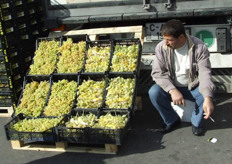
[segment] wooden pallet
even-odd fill
[[[0,117],[11,117],[11,116],[13,113],[13,107],[12,106],[10,107],[0,107]]]
[[[93,40],[98,40],[99,35],[116,34],[134,33],[134,38],[140,38],[141,42],[142,43],[143,43],[144,35],[144,30],[142,26],[128,26],[124,27],[117,27],[99,28],[91,29],[77,30],[73,30],[69,31],[63,35],[66,35],[64,36],[73,35],[79,35],[88,34],[90,40],[95,41]]]
[[[26,150],[43,151],[47,151],[66,152],[73,152],[90,153],[109,154],[116,154],[118,150],[118,148],[116,144],[104,144],[100,145],[103,147],[98,147],[90,145],[86,146],[73,144],[65,142],[60,142],[45,144],[42,142],[36,142],[28,143],[24,143],[24,141],[14,140],[12,140],[11,143],[13,149],[20,150]]]

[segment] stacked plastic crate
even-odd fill
[[[1,93],[0,106],[13,106],[15,107],[20,95],[22,88],[24,76],[29,67],[31,63],[32,58],[34,54],[35,46],[35,41],[37,37],[47,36],[49,32],[45,29],[43,27],[42,9],[40,0],[0,0],[0,16],[1,14],[0,23],[0,28],[1,32],[0,36],[1,44],[0,56],[1,58],[1,89],[0,87]]]

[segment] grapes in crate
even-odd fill
[[[67,128],[79,128],[92,127],[95,123],[96,119],[97,121],[97,116],[91,113],[87,114],[85,114],[73,116],[68,122],[65,123],[67,124],[65,124]]]
[[[53,40],[51,41],[41,41],[38,48],[35,52],[35,55],[33,59],[33,63],[30,67],[29,75],[50,75],[55,69],[57,61],[57,55],[59,52],[58,50],[60,43],[61,42]]]
[[[38,117],[41,113],[46,102],[47,97],[49,89],[49,82],[45,81],[37,82],[38,81],[33,81],[31,82],[26,84],[24,91],[23,89],[23,94],[19,104],[15,111],[15,114],[18,115],[19,113],[23,113],[29,116],[34,117]]]
[[[117,78],[113,78],[109,79],[109,86],[106,88],[107,92],[106,99],[105,103],[107,108],[120,109],[127,109],[131,106],[133,98],[135,84],[135,80],[134,78],[130,78],[116,77]]]
[[[103,47],[93,46],[95,47],[91,47],[88,49],[86,62],[85,67],[85,72],[104,72],[108,70],[109,63],[110,57],[110,46]]]
[[[96,124],[94,124],[93,128],[108,129],[123,129],[125,126],[128,120],[126,113],[125,115],[113,115],[110,113],[105,114],[107,115],[101,115]]]
[[[82,68],[84,60],[85,51],[86,43],[85,41],[81,41],[77,43],[73,43],[73,40],[70,38],[68,38],[67,41],[64,41],[62,46],[59,48],[59,52],[62,54],[59,57],[59,59],[57,65],[57,72],[60,73],[75,73],[79,72]]]
[[[103,94],[105,85],[105,81],[96,81],[89,79],[88,81],[84,80],[80,86],[79,84],[77,95],[77,108],[98,108],[101,106],[103,98]]]
[[[114,53],[112,59],[112,64],[110,68],[111,70],[111,72],[132,72],[136,70],[136,66],[137,62],[138,52],[139,48],[138,45],[135,44],[133,45],[128,46],[124,45],[116,45],[115,48]]]
[[[11,129],[21,132],[43,132],[48,130],[56,126],[60,122],[62,118],[41,118],[29,119],[25,118],[22,120],[20,120],[11,126]]]
[[[71,111],[72,107],[74,101],[78,83],[74,81],[69,81],[66,79],[62,79],[64,80],[59,80],[58,82],[54,82],[52,86],[51,95],[50,95],[48,103],[44,110],[43,114],[46,116],[60,116],[64,114],[68,114]]]

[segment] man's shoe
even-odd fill
[[[163,128],[159,129],[159,133],[160,132],[165,134],[166,133],[172,132],[170,131],[175,130],[173,129],[181,124],[181,122],[180,118],[177,118],[179,119],[172,124],[168,126],[166,125],[165,124]]]
[[[192,126],[192,131],[194,135],[198,136],[202,135],[203,131],[203,128],[201,127],[195,127],[193,124]]]

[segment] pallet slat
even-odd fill
[[[134,38],[140,38],[141,40],[141,42],[143,42],[144,34],[144,30],[142,26],[126,26],[128,27],[123,27],[101,28],[90,29],[78,30],[72,30],[64,34],[65,36],[74,35],[80,35],[87,34],[91,40],[97,40],[97,36],[103,34],[108,34],[131,33],[135,33]]]
[[[89,153],[112,154],[116,154],[118,150],[118,149],[117,145],[113,144],[105,144],[104,147],[79,146],[73,145],[66,142],[57,142],[54,144],[39,144],[35,142],[36,143],[26,143],[25,145],[24,141],[14,140],[11,141],[12,149],[19,150],[27,150],[42,151],[46,151],[65,152],[74,152]]]
[[[0,107],[0,117],[11,117],[11,116],[13,113],[13,107],[12,106],[10,107]]]

